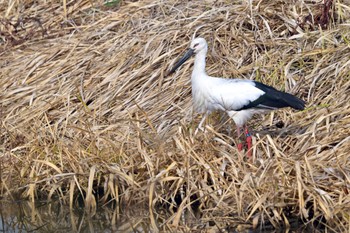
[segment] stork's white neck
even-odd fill
[[[205,69],[206,61],[206,49],[199,51],[195,56],[194,68],[193,69],[192,75],[192,79],[194,79],[198,78],[203,75],[206,75]]]

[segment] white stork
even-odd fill
[[[290,107],[299,110],[303,110],[305,106],[304,101],[288,93],[283,92],[262,83],[250,80],[217,78],[207,75],[205,70],[207,49],[208,49],[206,40],[203,38],[194,38],[191,43],[189,49],[185,54],[174,66],[168,74],[172,73],[194,54],[195,56],[194,66],[191,78],[193,105],[195,110],[199,113],[205,114],[197,128],[202,129],[202,125],[208,114],[216,110],[220,110],[226,112],[231,119],[236,123],[238,139],[241,135],[241,130],[245,123],[249,119],[256,113],[264,113],[279,108]],[[248,156],[251,156],[252,139],[247,127],[245,127],[245,134],[247,145]],[[244,148],[241,141],[237,146],[240,151]]]

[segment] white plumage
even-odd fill
[[[272,87],[251,80],[233,79],[227,79],[208,76],[205,71],[207,49],[207,42],[202,38],[195,38],[191,43],[190,48],[187,52],[174,66],[169,73],[172,73],[195,53],[195,60],[191,79],[193,103],[194,109],[200,113],[205,114],[199,125],[200,129],[207,115],[213,111],[218,110],[225,111],[234,121],[237,126],[237,134],[241,134],[240,130],[247,120],[252,117],[254,113],[261,113],[278,108],[286,107],[290,107],[301,110],[304,109],[304,101],[290,94],[276,90]],[[246,136],[250,137],[248,132],[246,129]],[[242,144],[240,144],[238,149],[242,149]],[[248,148],[249,150],[249,141]]]

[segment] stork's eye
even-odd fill
[[[194,48],[196,48],[199,44],[200,43],[196,43],[195,45],[194,43]]]

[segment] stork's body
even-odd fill
[[[207,44],[204,38],[197,38],[192,41],[190,48],[183,58],[178,61],[170,72],[173,72],[193,54],[195,54],[195,59],[194,66],[191,78],[193,103],[194,109],[200,113],[205,114],[199,126],[200,129],[206,116],[213,111],[218,110],[225,111],[234,121],[237,126],[237,134],[241,135],[241,128],[245,123],[249,119],[256,113],[261,113],[278,108],[289,107],[300,110],[304,109],[304,101],[290,94],[276,90],[272,87],[251,80],[233,79],[227,79],[208,76],[205,71],[205,64],[207,49]],[[246,133],[249,150],[251,139],[247,129]],[[238,149],[242,149],[242,144],[240,144]]]

